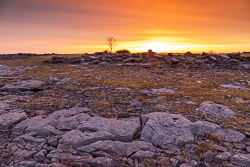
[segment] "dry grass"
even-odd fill
[[[196,152],[199,153],[203,153],[209,150],[214,151],[214,144],[212,143],[204,143],[200,145],[196,148]]]
[[[203,69],[199,70],[190,70],[182,68],[168,68],[165,70],[161,68],[142,69],[138,67],[119,67],[115,65],[110,65],[106,67],[100,66],[75,66],[60,64],[44,64],[42,60],[51,58],[52,55],[42,57],[35,57],[23,60],[5,60],[6,65],[13,67],[20,66],[33,66],[36,68],[23,71],[22,74],[26,76],[30,76],[34,79],[46,81],[50,78],[59,77],[59,78],[70,77],[74,79],[65,85],[59,86],[51,85],[46,87],[46,93],[38,95],[31,99],[32,103],[23,102],[22,106],[25,108],[32,107],[36,109],[44,109],[44,104],[49,105],[45,108],[50,112],[54,112],[48,106],[57,108],[69,107],[87,100],[90,101],[87,105],[102,116],[108,117],[112,117],[116,116],[118,112],[126,112],[126,107],[129,103],[125,104],[133,99],[137,99],[142,102],[143,107],[149,112],[156,111],[154,107],[157,104],[165,105],[172,109],[171,111],[175,113],[180,113],[184,115],[193,114],[203,118],[203,115],[195,110],[203,101],[211,101],[229,106],[238,114],[237,118],[225,120],[225,126],[230,126],[237,127],[242,129],[243,125],[248,124],[250,108],[248,103],[237,103],[228,97],[240,97],[246,100],[250,100],[250,90],[233,89],[220,87],[220,84],[226,84],[245,83],[249,80],[250,74],[245,72],[230,70],[218,70],[214,69],[208,70]],[[153,88],[165,88],[175,90],[175,93],[168,93],[142,94],[141,90],[149,90]],[[197,105],[187,105],[184,101],[192,101],[197,103]],[[164,96],[163,100],[159,101],[153,100],[160,96]],[[115,90],[115,88],[122,88],[130,88],[130,90]],[[79,55],[67,55],[67,57],[79,57]],[[181,105],[175,105],[174,101],[180,101]],[[134,110],[131,114],[139,115]],[[100,87],[96,89],[91,89],[94,87]],[[201,80],[201,83],[196,82]],[[53,98],[53,104],[51,100]]]
[[[250,57],[250,53],[241,53],[241,56],[246,57]]]
[[[143,158],[142,161],[142,163],[143,161],[146,167],[151,167],[155,166],[154,162],[152,158],[146,157],[147,158]]]

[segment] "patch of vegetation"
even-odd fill
[[[129,50],[125,49],[121,50],[117,50],[116,53],[123,54],[131,54]]]
[[[214,144],[212,143],[203,143],[197,147],[196,150],[197,153],[201,153],[205,152],[209,150],[214,151],[215,149],[214,148]]]
[[[221,70],[217,69],[203,69],[193,70],[182,68],[153,68],[145,69],[138,67],[122,67],[111,64],[107,66],[88,66],[82,65],[78,66],[61,64],[44,64],[42,60],[51,58],[56,55],[48,55],[44,56],[32,57],[28,59],[2,60],[6,65],[16,69],[31,66],[35,68],[27,69],[21,72],[25,76],[30,76],[30,78],[47,82],[51,78],[57,77],[61,79],[69,76],[73,80],[63,85],[50,84],[45,86],[43,92],[37,92],[32,99],[26,99],[31,101],[26,103],[26,101],[15,103],[31,113],[37,110],[45,110],[50,113],[62,108],[66,108],[73,107],[77,104],[90,108],[96,114],[106,117],[116,117],[118,112],[127,112],[131,116],[137,116],[142,113],[157,111],[156,104],[166,105],[168,109],[163,109],[162,111],[168,110],[168,112],[179,113],[186,115],[194,115],[203,119],[206,117],[199,112],[195,110],[203,101],[210,101],[229,106],[238,114],[236,118],[232,119],[228,119],[218,118],[221,126],[244,129],[244,125],[248,124],[250,108],[248,103],[238,102],[231,100],[231,97],[239,97],[245,100],[250,100],[250,90],[224,88],[219,85],[224,84],[231,84],[244,82],[246,84],[250,77],[249,73],[245,72],[225,69]],[[132,99],[140,101],[145,110],[140,109],[128,111],[127,107]],[[174,90],[174,93],[143,93],[143,90],[151,91],[151,89],[158,89],[163,88]],[[185,101],[192,101],[197,103],[197,106],[185,104]],[[21,79],[7,80],[3,81],[6,83],[21,81]],[[66,57],[78,57],[82,55],[59,55]],[[157,101],[157,97],[165,97],[161,100]],[[176,100],[182,103],[179,105],[175,104]],[[123,88],[118,90],[116,88]]]
[[[147,167],[153,167],[155,165],[153,159],[148,157],[144,158],[143,157],[142,161],[145,165]]]
[[[164,167],[168,164],[169,160],[167,157],[157,157],[157,161],[159,165],[160,163],[160,167]]]

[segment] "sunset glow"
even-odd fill
[[[167,50],[171,50],[167,44],[168,43],[155,42],[151,42],[153,43],[146,43],[145,46],[145,50],[150,49],[151,49],[156,52],[166,52]]]
[[[156,52],[183,52],[188,51],[199,52],[213,50],[217,52],[235,52],[250,51],[250,0],[212,0],[208,1],[192,0],[178,0],[174,1],[166,0],[140,0],[136,1],[128,0],[74,0],[70,1],[64,0],[0,0],[0,53],[17,53],[21,52],[26,53],[91,53],[110,49],[104,43],[105,38],[109,36],[114,36],[118,41],[114,51],[121,49],[127,49],[133,52],[144,52],[150,49]]]

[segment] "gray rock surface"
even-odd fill
[[[208,150],[208,151],[204,153],[204,161],[208,163],[212,162],[213,160],[214,155],[212,151],[210,150]]]
[[[231,118],[235,117],[235,113],[230,107],[223,105],[214,103],[214,102],[209,101],[205,101],[201,103],[200,106],[195,110],[200,111],[201,111],[202,114],[214,117],[216,116],[217,117],[227,118]]]
[[[136,152],[140,151],[140,150],[142,151],[146,151],[155,152],[155,147],[150,143],[142,141],[133,141],[133,142],[127,145],[126,154],[127,157],[129,157]]]
[[[225,152],[221,153],[217,155],[214,157],[214,161],[217,163],[222,163],[220,162],[227,161],[232,155],[232,154],[228,152]]]
[[[26,134],[30,134],[33,136],[45,136],[43,137],[50,135],[62,135],[63,133],[62,131],[58,130],[54,127],[49,124],[50,123],[54,121],[49,119],[44,119],[40,116],[37,116],[30,119],[27,119],[18,124],[12,129],[12,133],[15,135]]]
[[[234,163],[233,164],[246,167],[250,167],[250,154],[237,154],[235,155],[230,158],[230,162]]]
[[[194,141],[194,135],[201,135],[203,136],[207,134],[214,134],[219,135],[222,139],[226,141],[241,142],[245,137],[245,135],[240,133],[241,132],[234,131],[230,129],[223,129],[216,124],[205,121],[199,121],[192,123],[186,118],[178,114],[172,114],[160,112],[153,113],[142,115],[142,124],[145,125],[142,130],[140,139],[147,142],[150,142],[157,146],[158,145],[163,148],[167,148],[168,144],[173,144],[182,146],[186,144]]]
[[[118,120],[114,119],[107,119],[99,117],[91,117],[89,120],[81,121],[81,124],[77,128],[83,132],[97,134],[104,134],[108,136],[107,140],[111,139],[113,140],[126,141],[124,142],[131,141],[132,141],[134,136],[138,131],[140,128],[140,119],[137,117],[126,118]]]
[[[184,149],[193,150],[199,146],[190,147],[196,140],[196,136],[205,136],[208,134],[214,134],[219,136],[222,141],[231,142],[241,142],[245,139],[245,135],[230,129],[222,129],[219,125],[205,121],[201,121],[191,122],[186,118],[179,114],[172,114],[165,112],[157,112],[141,115],[141,117],[119,118],[115,118],[109,119],[96,116],[94,117],[84,113],[91,109],[81,107],[73,107],[75,108],[55,111],[46,118],[39,116],[29,118],[25,117],[25,120],[20,119],[18,124],[12,122],[7,126],[14,126],[11,133],[15,136],[11,148],[15,157],[36,160],[37,164],[32,161],[23,162],[22,166],[35,164],[41,166],[38,162],[42,161],[56,161],[65,156],[76,164],[94,166],[107,166],[106,164],[114,165],[114,157],[124,157],[131,163],[136,160],[146,158],[155,158],[160,155],[165,156],[178,155],[170,159],[173,164],[181,164],[184,160],[182,156]],[[233,154],[225,152],[214,156],[213,152],[208,151],[203,155],[206,166],[213,162],[226,162]],[[244,154],[238,154],[238,156],[233,156],[229,161],[235,165],[240,159],[249,158]],[[134,100],[130,102],[131,107],[137,107],[143,105],[139,100]],[[141,128],[141,134],[139,139],[133,140],[134,136]],[[218,145],[217,150],[222,151],[227,150],[221,148]],[[23,114],[25,114],[21,112],[7,114]],[[6,115],[3,113],[0,118]],[[238,143],[233,144],[238,147]],[[195,162],[200,162],[198,158]],[[249,163],[246,159],[244,163]],[[143,163],[139,162],[138,165]],[[183,147],[185,145],[188,147]]]
[[[5,91],[15,92],[30,91],[34,91],[41,90],[43,89],[43,85],[47,84],[46,83],[42,81],[34,80],[30,80],[26,81],[16,82],[10,84],[6,84],[1,88],[0,89],[0,90]]]
[[[5,130],[13,126],[13,125],[18,123],[26,119],[27,119],[27,117],[26,113],[8,113],[0,115],[0,130]]]
[[[121,142],[119,141],[114,141],[109,140],[105,141],[98,141],[89,145],[78,147],[76,150],[80,152],[83,152],[91,154],[98,151],[102,151],[106,153],[111,155],[115,155],[124,156],[126,149],[126,147],[128,143]]]
[[[158,145],[162,147],[162,148],[166,148],[169,144],[183,145],[187,143],[191,142],[195,139],[189,128],[191,124],[191,122],[183,116],[175,114],[171,114],[162,112],[157,112],[155,113],[145,114],[142,118],[142,123],[143,121],[145,125],[142,130],[140,139],[144,141],[153,143],[154,145]]]
[[[154,152],[146,151],[138,150],[140,151],[138,151],[130,157],[133,159],[142,159],[148,157],[149,158],[153,158],[155,154]]]

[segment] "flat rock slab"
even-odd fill
[[[146,123],[142,130],[140,139],[144,141],[152,143],[157,146],[157,145],[161,147],[166,149],[169,144],[182,145],[194,141],[194,136],[190,129],[191,122],[189,120],[182,116],[177,114],[172,114],[161,112],[156,112],[158,113],[153,113],[147,114],[142,116],[142,122],[146,122]]]
[[[107,140],[116,140],[126,142],[131,142],[136,133],[140,130],[141,123],[140,122],[140,118],[136,117],[127,118],[119,119],[108,119],[100,117],[92,117],[82,112],[90,109],[84,108],[74,108],[67,110],[60,110],[55,112],[51,114],[45,119],[40,116],[34,117],[21,122],[15,126],[12,130],[12,134],[16,136],[27,134],[31,135],[34,137],[48,137],[52,135],[61,135],[62,137],[58,144],[65,144],[69,143],[74,147],[78,147],[90,144],[98,141]]]
[[[28,91],[34,91],[41,90],[43,89],[43,85],[47,84],[46,83],[42,81],[34,80],[31,80],[27,81],[15,82],[13,83],[4,85],[1,89],[1,91],[17,92]]]
[[[202,113],[202,114],[214,117],[231,118],[235,117],[235,112],[228,106],[223,105],[214,103],[214,102],[209,101],[205,101],[200,104],[200,106],[195,110],[203,112]]]
[[[169,93],[174,93],[175,91],[170,89],[162,88],[158,89],[146,90],[141,90],[142,93],[158,93],[162,94]]]
[[[231,84],[225,85],[226,84],[222,84],[219,86],[223,87],[235,89],[249,90],[250,90],[250,89],[243,86],[240,86]]]
[[[234,155],[234,156],[230,158],[230,162],[236,165],[247,167],[250,167],[250,154],[238,154]]]
[[[59,144],[67,143],[71,143],[74,147],[77,147],[90,144],[97,141],[104,140],[116,140],[121,141],[128,142],[132,141],[135,134],[139,131],[140,127],[140,119],[136,117],[132,118],[128,118],[120,120],[114,119],[108,119],[100,117],[91,117],[88,115],[83,113],[79,116],[77,116],[77,119],[80,124],[77,128],[77,130],[73,130],[64,135],[62,139],[59,142]]]
[[[240,133],[241,132],[234,131],[230,129],[224,129],[216,124],[205,121],[201,121],[191,122],[186,118],[178,114],[173,114],[162,112],[157,112],[153,113],[142,115],[142,123],[144,126],[142,130],[140,140],[148,142],[165,149],[171,144],[182,146],[188,143],[192,143],[194,140],[194,135],[199,135],[204,136],[207,134],[215,134],[221,137],[222,140],[226,141],[241,142],[246,136]]]
[[[56,129],[56,128],[49,124],[50,123],[54,121],[55,120],[48,119],[44,119],[40,116],[37,116],[30,119],[27,119],[21,122],[15,126],[12,130],[12,134],[18,136],[22,134],[30,134],[33,136],[37,136],[46,137],[50,135],[61,135],[64,133],[61,131]]]
[[[26,113],[6,113],[8,114],[4,114],[0,115],[0,130],[5,130],[13,126],[13,125],[18,123],[26,119],[27,119],[27,117]]]
[[[144,151],[155,152],[155,147],[150,143],[142,141],[134,141],[130,143],[128,142],[114,141],[109,140],[105,141],[98,141],[89,145],[78,147],[76,150],[82,153],[86,153],[94,155],[97,152],[103,152],[110,155],[114,155],[118,156],[123,157],[123,156],[130,157],[141,151]]]

